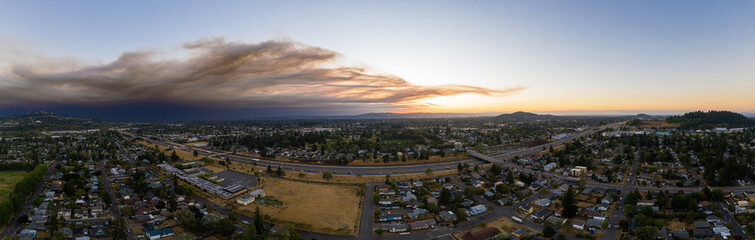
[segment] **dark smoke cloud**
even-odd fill
[[[149,103],[154,102],[201,107],[223,108],[288,107],[292,108],[321,107],[365,109],[376,108],[389,109],[404,106],[421,106],[418,101],[430,97],[455,95],[469,93],[485,95],[506,95],[518,92],[521,88],[498,90],[462,85],[421,86],[412,84],[396,76],[367,73],[366,69],[338,64],[341,55],[332,51],[288,41],[270,41],[258,43],[228,42],[221,38],[214,38],[187,43],[182,46],[191,53],[188,57],[177,59],[160,58],[160,53],[151,51],[135,51],[123,53],[118,59],[108,64],[79,67],[73,65],[64,71],[52,70],[48,67],[32,64],[22,64],[13,66],[8,73],[0,76],[0,106],[46,106],[69,105],[99,106],[113,104]]]

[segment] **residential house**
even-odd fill
[[[585,225],[585,221],[580,220],[576,219],[574,219],[571,224],[572,228],[580,230],[584,230]]]
[[[543,208],[533,213],[531,217],[533,220],[539,223],[542,223],[547,218],[553,215],[554,211],[546,208]]]
[[[601,203],[608,205],[610,205],[614,200],[612,196],[610,195],[608,195],[604,197],[601,201]]]
[[[456,221],[457,218],[455,214],[451,211],[441,211],[439,214],[439,215],[442,219],[442,220],[447,222]]]
[[[415,222],[410,223],[410,228],[413,230],[417,230],[426,229],[434,226],[436,223],[435,219],[431,219],[433,218],[424,220],[417,221],[413,221]]]
[[[501,234],[500,230],[497,228],[493,227],[489,227],[475,232],[471,232],[471,231],[466,233],[462,236],[462,240],[483,240],[494,239],[497,235]]]
[[[171,228],[164,228],[166,229],[154,230],[146,232],[147,236],[151,239],[149,240],[154,240],[166,237],[171,236],[175,234],[174,230]]]
[[[383,231],[392,232],[403,232],[408,230],[407,225],[406,223],[387,223],[385,224],[381,224],[381,228]]]
[[[530,205],[526,204],[525,205],[519,206],[518,210],[523,212],[527,214],[530,214],[534,212],[534,208]]]
[[[480,204],[469,208],[469,212],[468,210],[470,216],[474,216],[482,214],[486,212],[487,212],[487,208],[482,204]]]

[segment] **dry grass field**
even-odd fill
[[[186,161],[190,161],[197,160],[203,158],[203,156],[199,155],[196,158],[193,154],[193,152],[188,152],[183,150],[173,149],[168,147],[158,146],[159,150],[164,152],[165,154],[169,156],[173,152],[171,151],[176,151],[176,154],[181,158]],[[155,144],[151,144],[147,142],[143,141],[138,141],[137,143],[141,144],[148,147],[153,148],[155,147]],[[218,161],[222,160],[221,159],[213,158],[209,158]]]
[[[328,180],[323,178],[323,174],[291,171],[286,171],[284,178],[306,181],[312,182],[333,183],[343,183],[352,184],[376,182],[381,182],[385,181],[385,175],[365,175],[361,176],[357,175],[332,175],[333,178]],[[423,179],[454,174],[458,172],[455,168],[451,170],[437,171],[429,175],[424,173],[406,174],[399,174],[391,175],[391,179],[395,181],[401,181],[413,179]],[[264,172],[266,169],[266,165],[256,165],[233,162],[230,166],[230,170],[236,171],[249,174],[254,174],[254,171],[260,171]],[[226,170],[226,166],[212,165],[207,165],[204,167],[214,172],[218,172]],[[489,167],[487,164],[485,167]]]
[[[668,123],[662,120],[643,120],[641,126],[640,124],[640,128],[646,129],[657,128],[655,129],[670,128],[674,128],[679,127],[680,123]]]
[[[483,223],[469,230],[474,232],[490,227],[496,227],[501,231],[503,235],[506,235],[517,230],[517,229],[524,228],[528,229],[528,231],[532,231],[532,229],[529,229],[524,226],[513,221],[507,217],[502,217],[489,222]],[[458,232],[453,234],[457,239],[461,239],[461,237],[466,231],[462,232]]]
[[[13,190],[15,184],[23,178],[27,173],[26,171],[0,171],[0,201],[8,197]]]
[[[419,164],[434,163],[439,162],[456,161],[460,160],[469,159],[470,157],[465,154],[462,155],[441,157],[439,156],[430,156],[429,160],[418,160],[396,161],[392,161],[388,163],[385,163],[380,159],[357,160],[352,161],[347,165],[356,166],[372,166],[395,165],[400,165]]]
[[[360,208],[363,196],[358,195],[359,186],[308,183],[264,176],[260,187],[266,191],[266,198],[272,198],[283,203],[281,206],[270,204],[263,204],[258,201],[239,208],[241,212],[247,215],[252,215],[256,207],[260,207],[261,212],[270,216],[274,222],[285,224],[291,224],[300,229],[317,232],[344,235],[355,235],[360,217]]]
[[[549,149],[547,149],[542,151],[541,151],[537,154],[540,155],[552,154]],[[558,146],[554,148],[554,152],[556,151],[563,150],[565,147],[565,145],[562,145]]]

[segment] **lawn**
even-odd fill
[[[271,216],[274,222],[281,224],[291,224],[299,229],[330,234],[349,235],[356,235],[360,214],[360,207],[363,197],[358,195],[359,187],[357,186],[309,183],[270,177],[263,177],[260,187],[266,191],[266,198],[271,198],[284,203],[280,206],[268,204],[263,204],[258,201],[246,206],[240,207],[240,212],[251,216],[256,207],[260,207],[262,213]]]
[[[0,171],[0,200],[6,199],[13,190],[15,184],[21,180],[27,173],[26,171]]]

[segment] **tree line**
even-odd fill
[[[28,174],[23,177],[15,186],[9,197],[1,201],[0,202],[0,224],[5,225],[14,214],[22,208],[26,201],[43,179],[47,171],[48,167],[42,164],[39,164]]]

